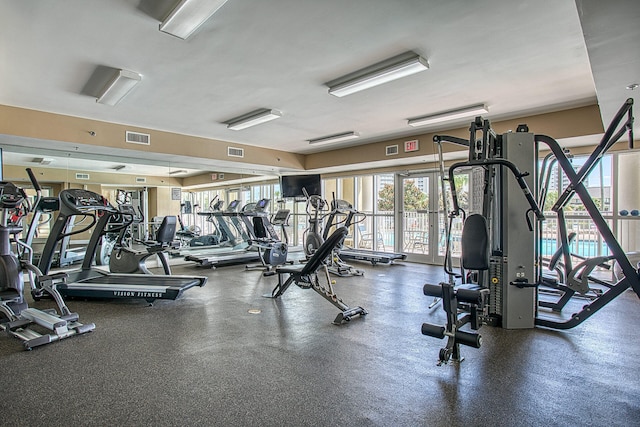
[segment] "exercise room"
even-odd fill
[[[0,407],[3,424],[14,426],[86,425],[155,426],[640,426],[640,381],[637,372],[640,349],[640,126],[637,119],[640,88],[640,3],[629,0],[488,0],[474,3],[427,0],[268,0],[66,0],[62,2],[0,0],[0,367],[6,387]]]

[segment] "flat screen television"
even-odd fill
[[[281,176],[281,186],[282,198],[294,197],[292,198],[300,197],[304,197],[303,187],[309,195],[321,195],[321,174],[314,174],[312,175],[301,175]]]

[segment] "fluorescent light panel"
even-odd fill
[[[98,95],[96,102],[107,105],[114,106],[120,102],[142,79],[142,75],[135,72],[121,69],[116,72],[112,78]]]
[[[227,0],[182,0],[159,26],[160,31],[170,34],[182,39],[187,39],[192,33],[212,16],[219,8],[225,4]]]
[[[33,161],[34,163],[38,163],[42,165],[48,165],[55,161],[51,158],[34,158]]]
[[[348,132],[337,134],[327,136],[308,140],[309,144],[313,144],[331,142],[335,142],[348,140],[357,138],[361,135],[357,132],[350,131],[352,132]]]
[[[232,120],[228,123],[227,128],[233,130],[240,130],[263,123],[282,117],[282,113],[279,111],[271,109],[272,110],[262,110],[258,113],[240,117]]]
[[[176,170],[172,171],[169,172],[169,175],[173,175],[178,174],[187,173],[187,170],[181,169],[180,170]]]
[[[423,71],[429,68],[427,60],[416,54],[416,55],[385,67],[336,85],[329,88],[329,93],[335,96],[340,97],[344,96],[407,76]]]
[[[480,114],[484,114],[488,113],[487,106],[483,104],[477,105],[450,111],[427,116],[420,117],[408,120],[408,125],[415,127],[431,124],[454,120],[456,119],[473,116]]]

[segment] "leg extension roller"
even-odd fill
[[[478,333],[463,331],[459,329],[468,323],[473,330],[478,329],[482,323],[482,317],[486,309],[486,303],[489,293],[488,289],[480,288],[476,286],[470,287],[466,285],[457,289],[448,283],[442,283],[438,285],[425,284],[423,288],[423,293],[428,296],[442,298],[443,308],[447,317],[447,324],[443,326],[426,323],[422,324],[422,334],[441,339],[447,337],[447,345],[440,350],[438,365],[445,364],[452,360],[460,363],[463,359],[460,355],[460,344],[476,348],[481,347],[481,337]]]

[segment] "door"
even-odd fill
[[[408,260],[418,262],[434,264],[441,263],[443,258],[439,246],[444,230],[440,224],[438,204],[438,175],[434,172],[427,173],[399,175],[400,200],[395,204],[399,207],[398,215],[399,223],[396,228],[399,232],[397,238],[403,252],[407,254]]]

